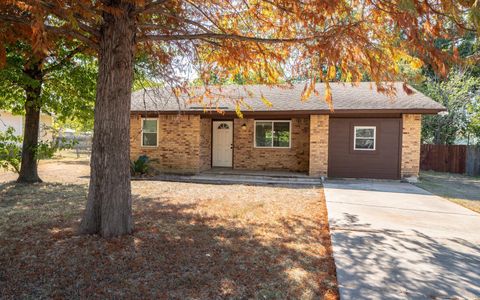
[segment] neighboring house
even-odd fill
[[[0,131],[4,132],[9,127],[14,127],[16,135],[21,136],[23,135],[24,125],[24,116],[12,114],[11,112],[0,110]],[[40,131],[39,136],[40,140],[47,141],[52,140],[52,131],[48,129],[53,125],[53,117],[49,115],[42,113],[40,116]]]
[[[316,84],[321,97],[313,96],[309,101],[301,102],[302,85],[295,85],[291,88],[270,87],[261,85],[243,86],[223,86],[214,93],[234,99],[243,99],[250,107],[242,106],[243,119],[236,116],[234,102],[221,98],[212,109],[205,109],[201,105],[177,99],[165,91],[148,90],[135,92],[132,97],[131,116],[131,160],[143,154],[156,159],[155,166],[160,172],[195,173],[215,167],[220,167],[249,170],[280,170],[306,173],[315,177],[340,177],[397,179],[418,176],[419,170],[421,123],[422,114],[436,114],[446,108],[417,91],[412,96],[405,93],[400,82],[396,84],[397,90],[395,99],[377,92],[374,83],[361,83],[355,87],[348,84],[331,84],[335,111],[331,112],[323,99],[324,84]],[[273,105],[269,107],[262,100],[262,95]]]

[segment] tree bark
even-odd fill
[[[94,118],[94,130],[91,161],[91,173],[87,206],[80,227],[80,232],[87,234],[99,234],[105,237],[111,237],[130,234],[133,229],[131,202],[130,163],[130,112],[131,90],[132,86],[136,24],[133,5],[127,1],[111,0],[108,4],[116,10],[115,14],[104,13],[103,18],[104,22],[101,28],[99,59],[99,72],[97,82],[97,91]]]
[[[22,151],[21,166],[17,182],[22,183],[33,183],[42,182],[38,174],[38,165],[36,155],[36,150],[37,150],[40,125],[41,91],[43,75],[40,69],[40,62],[36,63],[33,63],[23,72],[34,81],[25,87],[26,96],[25,109],[25,120]]]

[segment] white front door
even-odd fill
[[[212,167],[232,167],[233,145],[233,121],[213,121],[212,152]]]

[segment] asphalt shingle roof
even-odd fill
[[[178,100],[168,89],[150,89],[138,91],[132,94],[131,111],[146,111],[169,112],[179,111],[186,112],[203,111],[203,105],[213,109],[217,107],[226,112],[235,110],[235,100],[242,99],[241,110],[259,112],[294,111],[319,111],[329,112],[329,107],[324,100],[325,85],[319,82],[316,86],[318,96],[313,93],[308,101],[301,102],[301,95],[305,84],[295,84],[291,87],[284,87],[261,85],[250,85],[246,86],[230,85],[212,89],[213,97],[204,98],[202,103],[194,103],[185,95],[180,95]],[[334,83],[330,84],[332,90],[333,106],[335,111],[368,110],[385,110],[408,111],[412,110],[430,112],[441,111],[446,109],[441,105],[411,87],[414,93],[410,95],[405,92],[400,82],[395,83],[396,93],[394,97],[378,92],[374,83],[363,82],[354,87],[350,84]],[[273,105],[269,107],[261,100],[262,95]]]

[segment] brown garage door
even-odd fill
[[[365,178],[390,179],[398,179],[400,176],[399,172],[400,150],[399,151],[400,137],[401,119],[397,118],[330,118],[329,131],[329,150],[328,173],[328,177]]]

